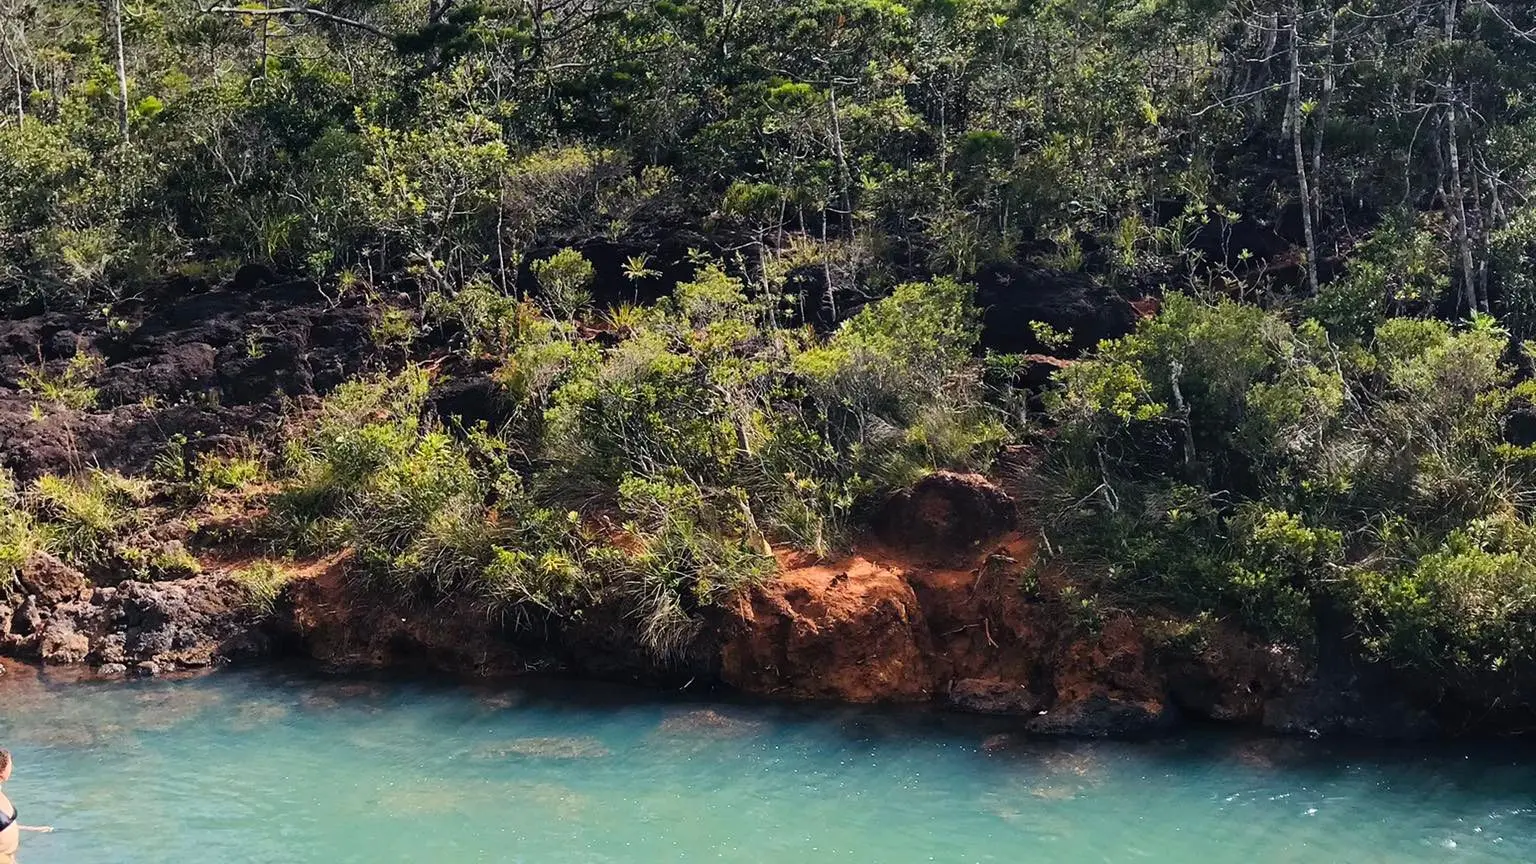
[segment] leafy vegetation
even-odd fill
[[[1527,492],[1536,481],[1536,450],[1505,433],[1532,409],[1532,387],[1506,359],[1509,336],[1488,316],[1460,326],[1402,317],[1381,321],[1365,342],[1355,341],[1352,324],[1333,334],[1313,319],[1292,324],[1282,315],[1223,300],[1213,303],[1172,296],[1161,315],[1067,371],[1053,405],[1060,431],[1040,492],[1056,519],[1047,530],[1067,555],[1101,562],[1106,584],[1125,597],[1197,611],[1239,611],[1250,626],[1273,637],[1308,643],[1319,603],[1350,610],[1370,649],[1382,657],[1449,678],[1507,673],[1530,658],[1533,578],[1526,551],[1533,517]]]
[[[610,599],[623,604],[642,643],[663,657],[682,651],[700,623],[696,613],[770,571],[770,541],[785,540],[827,548],[847,530],[850,516],[864,512],[921,471],[984,464],[1001,434],[983,402],[973,352],[977,334],[970,289],[950,280],[900,286],[890,297],[870,304],[831,337],[771,326],[772,304],[749,298],[741,281],[712,265],[662,303],[634,314],[605,348],[580,340],[571,323],[514,305],[518,326],[500,332],[507,351],[497,374],[512,421],[503,428],[448,429],[423,409],[432,376],[422,368],[341,386],[287,447],[283,487],[272,503],[273,532],[282,544],[305,550],[350,546],[364,574],[384,590],[408,596],[463,596],[532,624],[538,615],[572,616]]]
[[[1510,677],[1535,662],[1530,339],[1536,322],[1536,6],[1514,0],[1106,0],[745,0],[720,4],[645,0],[313,0],[307,4],[0,0],[0,309],[67,313],[125,332],[182,286],[222,279],[246,262],[312,281],[331,299],[376,305],[368,334],[389,372],[339,386],[314,411],[296,411],[281,452],[202,453],[174,441],[158,474],[185,508],[242,490],[272,491],[267,535],[285,553],[351,548],[368,584],[402,596],[473,601],[527,626],[613,604],[657,656],[683,651],[707,607],[769,570],[774,542],[826,552],[850,541],[888,494],[937,469],[989,470],[1004,445],[1029,445],[1040,455],[1029,502],[1053,553],[1096,578],[1062,598],[1088,632],[1113,603],[1170,608],[1201,622],[1234,617],[1268,638],[1309,645],[1324,614],[1345,614],[1368,652],[1448,680]],[[153,487],[91,470],[0,487],[0,573],[40,547],[84,564],[107,562]],[[100,359],[86,352],[6,372],[43,407],[97,410]],[[437,416],[430,390],[447,375],[493,371],[494,426]],[[1048,386],[1030,378],[1031,358],[988,351],[1003,344],[1074,360]],[[250,333],[247,359],[265,359],[267,341]],[[259,603],[277,578],[250,574]]]
[[[246,593],[248,601],[255,610],[262,613],[270,612],[279,597],[284,586],[293,579],[292,574],[276,563],[263,560],[232,572],[232,577]]]

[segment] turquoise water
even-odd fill
[[[28,824],[54,824],[58,833],[24,837],[21,864],[202,864],[206,862],[538,862],[764,862],[770,864],[945,862],[1429,862],[1536,861],[1536,765],[1508,745],[1473,749],[1383,748],[1202,733],[1154,743],[986,741],[1006,724],[934,713],[749,705],[660,698],[646,692],[542,682],[513,689],[475,689],[396,682],[347,683],[276,672],[241,672],[178,683],[48,686],[12,682],[0,687],[0,743],[17,755],[17,775],[6,788]]]

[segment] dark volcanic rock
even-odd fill
[[[1429,712],[1408,702],[1399,696],[1362,689],[1358,684],[1341,686],[1339,682],[1314,682],[1310,687],[1272,700],[1264,706],[1263,727],[1277,732],[1318,736],[1347,734],[1379,739],[1411,741],[1438,737],[1443,731]]]
[[[502,387],[488,376],[479,375],[459,378],[452,378],[434,387],[429,396],[429,403],[439,418],[470,428],[483,421],[493,429],[503,426],[512,416],[513,403],[504,395]]]
[[[947,701],[950,706],[961,710],[978,713],[1010,715],[1036,715],[1047,705],[1046,701],[1023,684],[995,679],[964,679],[953,682],[947,694]]]
[[[1083,700],[1056,707],[1030,720],[1026,727],[1031,733],[1080,737],[1131,737],[1156,733],[1170,728],[1177,723],[1177,712],[1169,704],[1115,698],[1101,694],[1096,694]]]
[[[45,552],[34,552],[26,561],[17,575],[17,580],[23,592],[36,597],[38,603],[43,606],[51,606],[83,598],[88,594],[90,587],[85,575]]]
[[[156,583],[125,582],[116,589],[99,588],[53,606],[30,614],[22,627],[14,616],[3,644],[11,653],[36,658],[51,664],[94,663],[112,667],[154,662],[164,669],[199,668],[231,659],[264,653],[269,648],[260,618],[249,609],[243,589],[231,580],[210,576],[201,576],[189,579]],[[22,609],[32,610],[30,598]]]
[[[970,553],[981,543],[994,538],[1013,527],[1015,516],[1015,504],[1005,492],[980,475],[938,472],[922,479],[911,488],[895,495],[887,504],[880,521],[881,533],[886,541],[903,548],[921,550],[937,554]]]
[[[1078,351],[1092,346],[1104,339],[1122,336],[1133,329],[1137,316],[1130,303],[1085,274],[1054,270],[1010,262],[985,266],[977,276],[977,302],[983,310],[983,345],[1001,353],[1054,353],[1053,347],[1041,344],[1032,331],[1031,322],[1046,323],[1059,332],[1072,334],[1071,347]]]
[[[0,467],[10,467],[22,480],[90,465],[132,472],[145,470],[178,433],[196,445],[211,446],[231,435],[255,434],[277,420],[283,399],[322,394],[375,363],[377,353],[371,334],[379,312],[363,302],[334,302],[308,282],[276,284],[252,277],[219,290],[201,291],[185,285],[155,306],[155,311],[132,329],[108,329],[101,322],[53,313],[22,320],[0,322]],[[84,411],[42,401],[18,389],[26,371],[40,364],[49,374],[62,375],[71,357],[82,351],[101,358],[104,367],[86,384],[98,390],[95,405]]]

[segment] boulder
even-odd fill
[[[999,262],[982,267],[977,276],[977,303],[983,310],[982,345],[1000,353],[1054,353],[1060,346],[1041,344],[1031,325],[1037,321],[1071,337],[1069,349],[1075,351],[1090,348],[1105,339],[1123,336],[1134,327],[1137,316],[1130,303],[1087,273],[1058,270],[1014,262]]]
[[[915,701],[929,699],[933,691],[933,676],[929,664],[933,646],[913,589],[898,574],[858,558],[832,567],[815,564],[790,568],[772,582],[750,588],[737,602],[721,652],[721,677],[726,683],[747,692],[801,699],[822,699],[852,702]]]
[[[73,599],[43,609],[29,597],[10,617],[9,634],[0,634],[0,647],[13,654],[36,657],[49,664],[76,664],[88,662],[109,667],[155,662],[162,670],[203,667],[223,660],[260,653],[268,648],[262,620],[249,609],[241,586],[230,580],[203,576],[163,583],[123,582],[117,589],[83,587]]]
[[[882,538],[897,547],[945,556],[973,553],[984,542],[994,539],[1014,526],[1016,515],[1015,503],[1004,491],[980,475],[940,471],[925,477],[910,488],[899,493],[888,502],[879,520]]]
[[[243,589],[232,581],[210,576],[201,576],[178,581],[157,583],[127,582],[120,587],[107,606],[113,611],[117,626],[125,636],[124,650],[129,657],[182,666],[205,666],[217,660],[261,652],[265,647],[265,641],[247,604]]]
[[[1400,696],[1362,688],[1358,683],[1341,686],[1338,682],[1318,681],[1295,692],[1271,700],[1264,705],[1262,721],[1263,727],[1275,732],[1316,736],[1345,734],[1386,740],[1413,741],[1437,737],[1444,731],[1429,712],[1412,704]]]
[[[972,679],[960,679],[952,683],[947,694],[947,704],[956,709],[975,713],[1030,716],[1038,714],[1047,704],[1046,700],[1032,691],[1026,684],[996,679]]]
[[[16,576],[24,593],[35,597],[38,604],[44,607],[49,607],[79,599],[89,595],[90,583],[82,573],[49,554],[40,551],[31,553]]]
[[[90,652],[91,644],[89,637],[76,629],[70,619],[62,616],[56,616],[47,622],[42,632],[39,648],[40,657],[45,664],[64,665],[80,663],[85,661]]]
[[[1177,712],[1169,703],[1155,701],[1143,701],[1096,693],[1084,699],[1057,706],[1031,719],[1026,725],[1027,730],[1035,734],[1101,738],[1142,736],[1166,730],[1177,723]]]

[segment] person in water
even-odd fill
[[[31,827],[18,824],[18,809],[0,789],[0,864],[16,864],[20,831],[33,831],[43,833],[52,832],[52,827]],[[13,761],[9,751],[0,749],[0,786],[8,781],[12,775]]]

